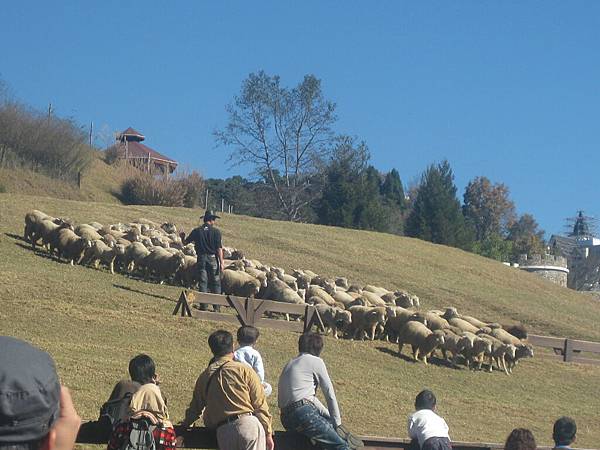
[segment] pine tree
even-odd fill
[[[454,183],[453,172],[447,160],[437,165],[430,165],[422,175],[416,199],[406,222],[405,229],[407,235],[436,243],[468,249],[472,246],[473,234],[471,229],[466,223],[462,213],[460,203],[456,195],[457,189]]]
[[[399,207],[403,211],[406,207],[406,203],[403,186],[398,172],[396,169],[392,169],[389,173],[386,174],[381,190],[382,197],[387,204]]]

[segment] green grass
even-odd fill
[[[195,380],[210,358],[205,339],[218,326],[234,331],[230,325],[174,317],[170,315],[181,289],[153,284],[79,266],[71,267],[34,253],[11,235],[22,235],[24,213],[33,208],[83,221],[97,220],[106,223],[136,219],[171,220],[189,230],[201,212],[180,208],[138,207],[53,199],[0,193],[0,296],[4,306],[0,312],[1,333],[22,337],[53,353],[63,380],[72,390],[77,407],[83,418],[94,418],[116,380],[125,377],[128,359],[141,351],[151,354],[157,362],[174,421],[181,419]],[[225,244],[243,249],[249,256],[287,268],[308,268],[326,275],[343,275],[357,282],[404,288],[419,295],[425,309],[453,305],[462,311],[491,321],[521,320],[537,333],[600,340],[600,303],[589,295],[569,291],[528,274],[458,250],[388,235],[225,215],[220,222]],[[333,378],[345,422],[357,433],[403,437],[416,392],[427,386],[438,394],[440,413],[447,419],[454,440],[502,442],[513,427],[531,427],[539,443],[549,445],[553,419],[564,414],[574,416],[579,425],[578,447],[594,447],[600,440],[600,412],[599,367],[560,363],[537,357],[518,366],[511,378],[499,373],[476,373],[432,365],[426,367],[395,356],[395,346],[381,342],[336,341],[328,337],[323,355]],[[297,335],[264,329],[258,346],[265,359],[268,379],[276,387],[277,375],[287,360],[296,353]],[[275,394],[268,400],[276,418],[275,426],[280,429]]]

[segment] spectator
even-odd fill
[[[5,336],[0,336],[0,410],[0,449],[21,450],[73,450],[77,434],[81,421],[74,408],[69,391],[60,385],[53,360],[48,354],[23,341]]]
[[[281,421],[286,430],[296,430],[318,444],[322,449],[330,449],[343,450],[362,446],[362,442],[358,441],[342,427],[341,417],[334,390],[324,362],[319,356],[323,347],[323,340],[321,336],[315,333],[309,332],[301,335],[299,339],[299,355],[287,363],[280,376],[278,386],[278,403],[281,413]],[[327,408],[316,398],[316,390],[320,385],[326,400]]]
[[[192,399],[186,413],[182,426],[188,427],[202,415],[206,427],[215,429],[219,448],[230,450],[273,450],[274,446],[272,435],[272,419],[258,375],[246,364],[233,360],[233,336],[228,331],[218,330],[209,336],[208,343],[214,356],[207,369],[202,372],[196,382]]]
[[[197,256],[197,266],[200,292],[210,292],[216,294],[221,294],[221,274],[224,268],[224,264],[221,231],[214,226],[216,219],[221,218],[210,210],[206,210],[203,219],[203,225],[192,230],[186,238],[184,233],[181,233],[182,240],[184,245],[193,242]],[[214,311],[220,311],[220,305],[213,305]],[[207,306],[204,304],[200,304],[200,309],[206,310]]]
[[[535,450],[537,449],[535,438],[530,430],[521,428],[517,428],[512,431],[508,437],[505,444],[504,450]]]
[[[410,438],[417,440],[421,450],[451,450],[452,448],[448,433],[449,429],[444,419],[435,413],[436,409],[436,398],[432,391],[428,390],[423,390],[417,396],[415,400],[415,406],[416,412],[409,417],[408,424],[408,433]]]
[[[553,439],[555,443],[554,449],[563,449],[565,448],[570,449],[571,444],[576,440],[576,436],[577,428],[575,421],[569,417],[563,416],[558,419],[555,423],[553,429]]]
[[[265,381],[265,372],[261,355],[254,347],[260,334],[258,328],[251,326],[241,326],[237,332],[237,339],[240,347],[234,352],[234,360],[248,364],[257,374],[265,391],[265,395],[268,396],[272,393],[272,388],[270,384]]]
[[[156,450],[174,450],[176,445],[176,436],[172,424],[169,419],[167,407],[158,385],[151,382],[143,385],[132,395],[128,417],[117,425],[111,436],[108,446],[108,450],[118,450],[135,443],[136,438],[139,442],[134,447],[139,450],[148,448],[154,450],[150,443],[154,442]],[[139,439],[140,430],[152,435],[152,439]]]

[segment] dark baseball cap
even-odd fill
[[[18,443],[39,440],[47,434],[57,418],[59,413],[60,385],[54,362],[49,354],[34,347],[28,343],[18,339],[6,336],[0,336],[0,443]]]

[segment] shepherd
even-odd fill
[[[220,230],[214,226],[217,218],[221,218],[211,210],[207,209],[203,217],[203,225],[192,230],[186,238],[184,233],[180,234],[185,245],[194,242],[195,249],[197,256],[197,264],[199,287],[199,292],[208,292],[216,294],[221,294],[221,275],[224,268],[222,242]],[[213,305],[214,311],[217,312],[220,310],[220,305]],[[200,309],[206,310],[208,305],[200,303]]]

